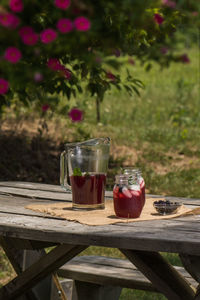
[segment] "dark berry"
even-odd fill
[[[122,191],[123,187],[119,187],[119,192],[122,193]]]

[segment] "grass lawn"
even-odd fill
[[[162,70],[155,64],[149,72],[145,72],[138,62],[133,66],[129,67],[130,72],[145,83],[146,88],[141,93],[141,97],[129,95],[115,90],[107,94],[101,106],[101,122],[96,125],[95,112],[95,101],[87,94],[72,100],[68,105],[76,105],[85,110],[84,122],[80,124],[72,124],[65,115],[60,116],[56,113],[52,117],[49,111],[46,120],[49,132],[40,134],[41,140],[46,138],[58,146],[51,149],[55,159],[55,164],[58,164],[58,154],[62,147],[64,141],[88,139],[97,136],[110,136],[112,140],[110,167],[108,182],[108,188],[112,189],[115,172],[119,171],[121,165],[133,165],[141,168],[146,182],[146,186],[149,193],[200,198],[200,88],[199,84],[200,74],[200,64],[199,49],[195,47],[186,50],[191,60],[190,64],[172,64],[168,69]],[[2,120],[1,127],[1,134],[13,129],[20,133],[26,129],[27,143],[30,146],[41,125],[42,119],[36,119],[30,116],[30,112],[35,116],[34,110],[21,107],[13,104],[15,111],[9,110]],[[148,293],[124,289],[120,300],[166,299],[158,294]],[[122,257],[118,251],[112,249],[91,247],[83,253],[88,254],[106,255]],[[2,252],[0,258],[1,271],[0,276],[0,282],[3,283],[12,273]],[[19,172],[17,180],[33,180],[36,178],[28,177],[27,173]],[[166,256],[169,260],[176,264],[181,264],[176,254]],[[58,183],[58,176],[49,181],[41,175],[39,181],[44,182]],[[57,111],[65,104],[63,99]],[[1,169],[4,169],[3,160],[0,160]],[[9,168],[7,160],[5,168]],[[9,176],[3,180],[10,180]]]

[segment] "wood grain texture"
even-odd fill
[[[52,201],[71,201],[71,195],[63,191],[57,186],[29,183],[0,183],[0,237],[15,238],[18,247],[29,247],[30,243],[36,241],[35,246],[40,242],[45,243],[71,244],[71,246],[61,245],[56,248],[57,254],[51,256],[47,255],[43,260],[34,264],[5,287],[0,290],[0,299],[16,299],[21,293],[26,291],[38,282],[42,278],[59,267],[69,259],[73,257],[83,249],[89,245],[110,247],[115,248],[120,248],[123,253],[127,255],[131,262],[135,261],[136,266],[153,282],[153,285],[171,299],[187,300],[194,299],[194,292],[183,278],[178,275],[176,271],[163,260],[156,252],[160,251],[165,252],[172,252],[186,254],[192,256],[200,257],[200,223],[200,216],[190,216],[167,220],[136,222],[102,226],[88,226],[45,215],[26,209],[25,206],[32,203],[52,203]],[[169,197],[173,200],[180,201],[187,204],[196,206],[200,205],[200,199],[189,199],[175,198]],[[112,192],[107,192],[107,201],[112,200]],[[178,285],[178,289],[175,288],[175,281]],[[140,272],[136,275],[142,276]],[[87,278],[87,273],[83,276]],[[149,284],[146,280],[144,284]],[[75,245],[81,245],[77,248]],[[68,248],[69,253],[66,252]]]
[[[195,256],[183,254],[179,254],[179,255],[184,266],[186,270],[190,273],[192,277],[196,279],[196,281],[200,283],[200,256]]]
[[[138,222],[118,224],[106,226],[88,226],[82,225],[39,213],[26,209],[25,206],[32,203],[51,203],[53,199],[42,199],[28,197],[24,195],[24,197],[11,195],[12,196],[0,195],[0,235],[10,237],[40,241],[58,243],[73,243],[85,245],[91,245],[127,248],[139,250],[161,251],[181,253],[185,253],[200,256],[200,226],[196,226],[200,223],[200,216],[192,216],[184,217],[168,220]],[[48,189],[52,190],[57,187],[55,186],[39,184],[21,183],[10,183],[10,190],[13,187],[20,193],[19,189],[24,189],[24,194],[28,195],[29,191],[36,193],[40,191],[47,193],[41,189]],[[67,194],[62,192],[53,191],[51,192],[56,198],[56,194],[63,195]],[[1,187],[4,187],[3,182]],[[40,190],[37,190],[39,185]],[[32,190],[30,188],[31,184]]]
[[[5,187],[17,188],[21,189],[32,190],[42,191],[51,192],[61,193],[66,195],[67,194],[71,195],[65,191],[58,185],[45,184],[28,182],[8,181],[2,181],[1,183],[0,181],[0,186]],[[194,198],[193,199],[184,197],[177,197],[169,196],[157,195],[147,194],[147,196],[152,197],[158,198],[163,197],[166,199],[174,201],[179,201],[185,204],[198,205],[200,205],[200,199]],[[105,194],[107,198],[113,198],[113,195],[112,191],[106,191]],[[19,194],[20,196],[20,193],[16,193]],[[44,195],[45,194],[41,195],[44,196]],[[67,198],[68,200],[68,195]]]
[[[50,199],[56,201],[71,201],[71,194],[67,193],[56,192],[46,191],[37,190],[29,189],[31,190],[27,189],[20,188],[8,187],[0,186],[0,193],[3,193],[17,196],[18,195],[26,197],[41,199]]]
[[[197,289],[197,294],[196,292],[195,299],[193,300],[200,300],[200,284]]]
[[[14,238],[6,238],[6,242],[5,240],[4,242],[5,238],[1,237],[0,238],[0,243],[2,246],[3,244],[5,248],[8,244],[10,248],[14,250],[34,250],[43,249],[49,247],[55,246],[57,245],[56,243],[52,243],[40,241],[29,240]]]
[[[188,283],[183,276],[163,258],[159,253],[153,252],[149,252],[128,250],[120,249],[125,256],[148,278],[159,291],[165,295],[168,299],[179,300],[193,300],[195,296],[195,291],[190,287]]]
[[[7,237],[11,237],[57,243],[92,245],[111,247],[129,248],[130,249],[168,252],[185,253],[196,255],[199,255],[200,251],[200,232],[197,228],[195,222],[186,221],[187,218],[179,222],[167,220],[150,222],[149,223],[143,222],[133,224],[129,223],[124,225],[92,226],[88,226],[73,222],[69,222],[65,220],[41,217],[30,215],[30,216],[5,213],[0,213],[0,235]]]
[[[159,292],[156,288],[130,261],[122,259],[117,258],[113,258],[101,256],[80,256],[73,259],[60,268],[57,272],[59,276],[66,278],[103,285],[107,285],[118,286],[135,289],[146,290],[155,292]],[[197,288],[198,284],[183,268],[179,267],[175,267],[178,272],[192,285]]]
[[[42,279],[52,272],[53,272],[66,262],[71,259],[87,247],[82,246],[66,245],[60,245],[55,248],[45,256],[40,258],[37,262],[32,265],[6,285],[0,289],[0,299],[15,300],[19,296],[27,291],[38,283]]]
[[[78,300],[119,300],[119,299],[121,292],[121,288],[119,287],[107,286],[109,285],[104,286],[96,284],[93,284],[85,282],[79,281],[75,281],[75,286],[77,297]]]
[[[71,193],[67,192],[63,189],[62,189],[60,185],[56,185],[36,183],[29,182],[7,181],[1,181],[0,184],[0,186],[5,187],[3,188],[7,187],[23,189],[32,190],[43,191],[60,193],[64,194],[69,193],[69,194]],[[113,191],[107,191],[105,192],[108,197],[113,197],[112,192]]]
[[[11,242],[10,239],[8,239],[1,237],[0,239],[0,243],[2,247],[14,269],[17,274],[18,274],[22,273],[23,269],[23,263],[24,255],[24,251],[16,249]],[[26,292],[26,294],[21,295],[19,299],[18,297],[18,300],[40,300],[35,294],[33,290],[30,290]]]

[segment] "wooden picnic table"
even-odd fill
[[[200,288],[194,289],[188,283],[178,272],[175,268],[164,259],[160,252],[178,253],[186,270],[190,273],[195,280],[200,283],[200,216],[196,215],[165,220],[160,220],[125,223],[117,223],[112,225],[96,226],[89,226],[36,212],[26,209],[25,206],[34,203],[52,203],[52,201],[71,201],[71,194],[64,192],[59,186],[42,184],[19,182],[0,182],[0,241],[18,276],[0,289],[0,300],[16,299],[25,293],[29,293],[33,287],[89,246],[100,246],[117,248],[152,282],[154,286],[170,300],[200,300]],[[20,258],[24,249],[32,250],[37,254],[38,249],[42,249],[55,245],[52,250],[42,256],[35,256],[35,262],[24,270]],[[186,205],[198,207],[200,203],[200,199],[172,198],[177,201],[181,201]],[[107,201],[112,198],[112,192],[106,192]]]

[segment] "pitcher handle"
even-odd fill
[[[62,188],[66,191],[71,191],[71,187],[68,182],[69,182],[68,166],[67,153],[68,152],[64,151],[61,153],[60,160],[60,184]]]

